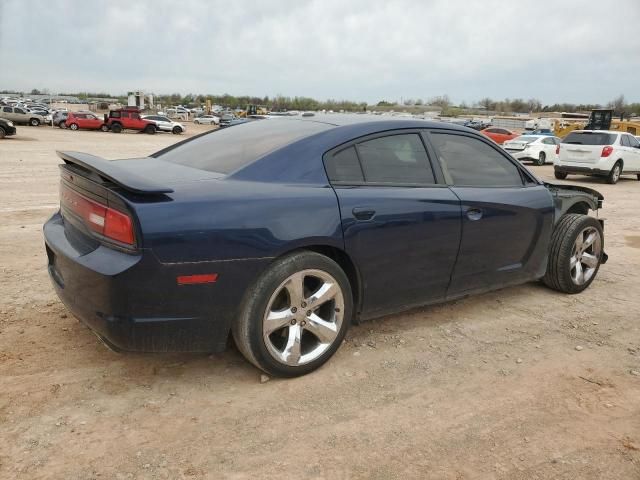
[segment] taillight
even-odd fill
[[[613,147],[611,146],[604,146],[601,153],[601,157],[608,157],[613,151]]]
[[[558,155],[560,151],[560,145],[557,145],[556,150],[556,155]]]
[[[135,240],[132,221],[130,216],[87,197],[61,184],[61,205],[79,217],[88,228],[99,235],[123,244],[134,246]]]

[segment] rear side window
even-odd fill
[[[622,135],[621,138],[620,144],[623,146],[628,147],[630,146],[629,138],[630,137],[626,135]]]
[[[438,155],[440,161],[448,172],[454,184],[460,186],[476,186],[480,187],[495,186],[522,186],[523,182],[518,168],[505,157],[490,146],[478,139],[466,136],[441,133],[433,133],[430,137]]]
[[[372,139],[358,144],[357,149],[364,173],[365,182],[380,183],[433,184],[435,181],[424,146],[418,134],[399,134]]]
[[[279,119],[264,121],[253,121],[227,128],[214,131],[182,142],[155,153],[151,156],[162,160],[203,170],[225,174],[233,172],[272,152],[293,142],[329,129],[334,127],[328,124],[310,121]]]
[[[616,134],[612,134],[601,132],[570,132],[564,139],[562,143],[568,144],[589,145],[611,145],[615,143],[616,138]]]
[[[351,182],[360,183],[364,182],[364,178],[358,157],[354,146],[351,146],[332,155],[326,162],[327,171],[329,179],[334,182]]]
[[[11,107],[3,107],[3,112],[9,113],[13,113],[11,112],[13,111]]]
[[[547,145],[555,145],[555,140],[553,138],[549,137],[550,138],[544,138],[541,142]]]

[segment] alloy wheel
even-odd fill
[[[580,232],[575,240],[570,261],[570,272],[572,281],[577,285],[582,285],[589,281],[596,271],[600,262],[602,250],[602,240],[599,231],[593,227],[587,227]]]
[[[263,319],[263,339],[269,353],[276,361],[289,366],[301,366],[317,359],[330,348],[338,336],[342,324],[344,312],[344,295],[337,280],[325,271],[312,269],[296,272],[279,285],[270,298]]]

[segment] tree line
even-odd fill
[[[376,109],[401,109],[411,106],[414,111],[423,107],[430,107],[441,110],[444,115],[483,111],[495,113],[566,112],[587,111],[598,108],[612,108],[616,115],[624,114],[628,115],[633,114],[640,115],[640,103],[628,103],[622,94],[605,104],[580,104],[566,103],[544,104],[538,99],[532,98],[526,100],[521,98],[498,100],[486,97],[470,104],[462,102],[456,106],[446,94],[425,99],[404,98],[399,101],[380,100],[375,106],[370,106],[365,102],[329,99],[322,101],[310,97],[277,95],[272,97],[268,96],[236,96],[228,94],[217,95],[189,93],[185,95],[178,93],[154,95],[154,103],[164,105],[181,105],[192,107],[203,105],[208,100],[211,104],[232,108],[244,108],[249,104],[262,105],[273,111],[295,110],[308,111],[326,110],[355,112]],[[90,100],[94,98],[111,99],[115,102],[126,103],[126,96],[114,96],[105,92],[76,92],[74,93],[58,93],[57,95],[73,96],[82,99]],[[49,94],[48,90],[32,89],[29,93],[1,90],[0,94],[28,95]]]

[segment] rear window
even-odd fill
[[[613,134],[601,132],[570,132],[561,143],[569,144],[590,145],[610,145],[616,142],[616,134]]]
[[[306,121],[276,119],[278,120],[254,121],[214,131],[178,144],[153,154],[152,157],[159,158],[165,161],[203,170],[225,174],[233,172],[245,166],[275,150],[302,138],[324,131],[334,126],[328,124]]]

